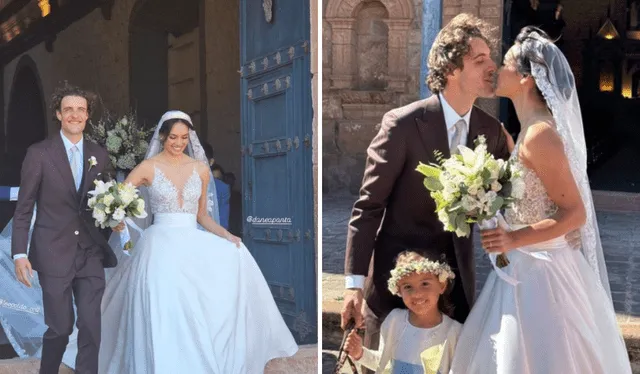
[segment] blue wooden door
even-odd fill
[[[312,109],[310,56],[310,13],[308,0],[271,1],[267,0],[241,0],[240,18],[241,52],[241,92],[242,128],[243,240],[253,255],[267,280],[275,300],[285,320],[299,344],[317,343],[317,301],[313,191],[312,140]]]

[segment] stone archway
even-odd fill
[[[9,101],[6,125],[7,160],[3,168],[6,174],[2,178],[4,184],[18,186],[20,181],[20,171],[22,162],[29,146],[46,138],[47,134],[47,122],[45,104],[41,82],[37,72],[37,67],[31,56],[25,55],[18,62],[13,80]]]
[[[332,72],[330,76],[331,88],[340,89],[356,89],[357,76],[356,67],[357,58],[354,52],[354,48],[357,43],[357,21],[358,13],[367,3],[362,0],[329,0],[326,10],[325,20],[331,25],[332,39]],[[414,18],[413,9],[413,3],[409,0],[378,0],[386,9],[388,15],[384,22],[388,27],[387,70],[387,90],[402,93],[407,90],[408,73],[407,46],[410,27]]]

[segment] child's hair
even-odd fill
[[[445,261],[444,255],[439,256],[433,251],[427,251],[414,249],[404,251],[397,256],[395,267],[391,272],[391,276],[388,282],[389,291],[393,294],[399,296],[400,292],[398,284],[402,278],[414,273],[430,273],[436,275],[441,283],[446,282],[447,285],[444,292],[440,297],[438,301],[438,309],[445,314],[452,317],[454,307],[450,301],[449,296],[453,287],[455,275],[451,268]]]

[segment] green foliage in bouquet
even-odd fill
[[[471,232],[470,224],[495,217],[498,212],[506,208],[516,200],[522,198],[524,191],[524,184],[521,170],[516,163],[497,160],[487,151],[485,136],[480,136],[476,141],[476,148],[472,150],[464,146],[459,146],[460,153],[446,159],[439,151],[434,152],[437,163],[427,164],[420,162],[416,170],[424,176],[424,185],[436,203],[436,212],[446,231],[455,232],[458,237],[468,237]]]
[[[147,152],[150,138],[154,130],[153,128],[146,129],[137,121],[136,114],[132,111],[119,118],[114,117],[111,113],[105,110],[104,115],[99,119],[97,123],[90,126],[90,131],[86,134],[87,138],[106,148],[109,154],[111,162],[116,169],[121,170],[130,171],[143,160]]]

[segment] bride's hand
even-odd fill
[[[227,233],[226,238],[228,240],[235,244],[236,244],[237,248],[240,248],[241,240],[239,237],[235,236],[230,233]]]
[[[125,225],[124,220],[117,225],[117,226],[112,229],[114,232],[118,232],[118,233],[123,231],[125,227]]]
[[[489,230],[485,230],[481,231],[482,241],[482,245],[486,252],[493,253],[503,253],[515,248],[513,239],[511,233],[506,231],[502,228],[498,227],[498,228]]]
[[[576,229],[566,234],[565,237],[570,247],[574,249],[580,249],[582,245],[580,229]]]

